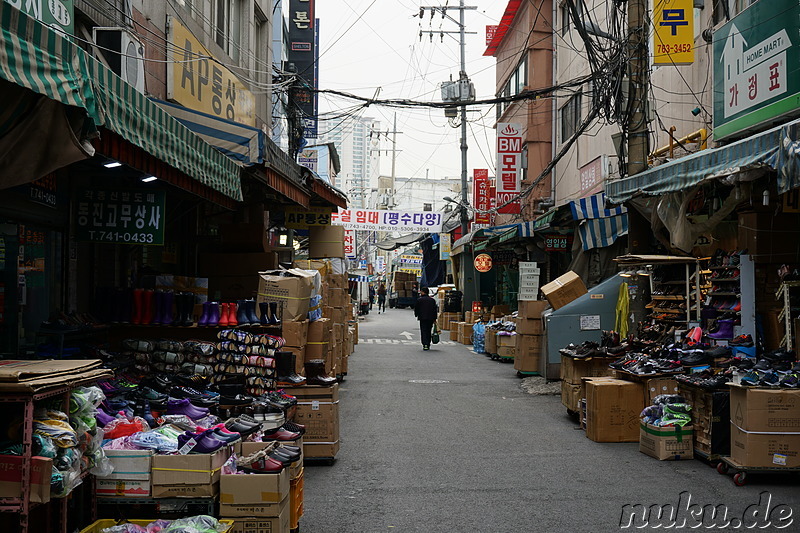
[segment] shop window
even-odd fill
[[[215,0],[213,12],[214,37],[217,44],[235,61],[239,62],[239,48],[241,40],[241,0]]]
[[[560,7],[561,31],[561,35],[565,36],[569,33],[570,25],[570,21],[569,6],[565,1]]]

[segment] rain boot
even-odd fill
[[[282,321],[278,318],[277,314],[278,302],[269,302],[269,309],[270,311],[269,316],[269,324],[275,326],[280,325]]]
[[[268,302],[259,302],[259,307],[261,312],[260,325],[265,326],[270,325],[270,319],[269,315]]]
[[[137,325],[142,323],[143,315],[144,293],[143,289],[134,289],[132,296],[132,314],[131,323]]]
[[[130,323],[131,318],[132,298],[132,290],[128,288],[123,289],[121,294],[122,300],[120,322],[127,324]]]
[[[220,325],[219,321],[221,316],[220,311],[220,302],[213,302],[209,303],[210,315],[206,326],[215,327]]]
[[[735,320],[733,319],[718,319],[717,324],[718,328],[716,332],[706,335],[710,338],[715,339],[734,339],[734,331],[733,331]]]
[[[233,302],[228,304],[228,327],[236,327],[239,325],[237,317],[237,304]]]
[[[294,368],[295,356],[293,352],[283,351],[278,351],[274,354],[276,365],[276,383],[278,387],[287,387],[302,386],[306,384],[306,379],[295,372]]]
[[[247,314],[246,300],[237,300],[237,307],[236,318],[239,326],[244,327],[250,326],[251,322]]]
[[[194,322],[195,294],[190,292],[187,292],[183,294],[184,300],[184,311],[181,316],[181,325],[185,327],[189,327],[193,326]]]
[[[207,301],[202,304],[202,313],[197,323],[198,327],[204,327],[208,325],[209,316],[210,312],[210,302]]]
[[[142,302],[142,324],[148,325],[153,323],[154,309],[154,290],[148,289],[144,290]]]
[[[217,321],[218,323],[217,325],[221,327],[228,327],[229,323],[228,322],[228,303],[221,303],[220,306],[221,311],[219,317]]]
[[[164,292],[160,290],[156,290],[153,294],[153,309],[154,311],[152,320],[152,324],[159,325],[163,323],[162,316],[163,312],[164,296]]]
[[[162,312],[161,316],[163,325],[172,325],[174,320],[173,316],[173,308],[175,301],[175,293],[172,291],[165,291],[162,298]]]
[[[306,384],[309,385],[330,386],[337,382],[336,378],[327,375],[325,369],[325,361],[322,359],[315,359],[304,362],[304,366],[306,375]]]
[[[259,319],[256,313],[256,301],[253,299],[245,300],[246,312],[249,321],[252,326],[259,325]]]

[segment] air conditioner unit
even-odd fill
[[[124,28],[118,27],[97,27],[92,29],[95,44],[100,48],[96,48],[96,54],[103,57],[111,69],[125,81],[141,93],[145,93],[144,50],[144,46],[134,35]]]

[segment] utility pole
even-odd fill
[[[633,106],[633,110],[628,119],[627,128],[627,176],[634,175],[647,169],[647,162],[649,150],[648,120],[647,116],[649,65],[646,19],[647,0],[628,0],[628,32],[630,37],[628,41],[629,71],[629,93]]]
[[[465,25],[465,9],[473,10],[478,8],[474,6],[465,6],[465,0],[460,0],[458,7],[438,6],[424,6],[420,8],[420,19],[426,10],[431,10],[431,18],[435,12],[440,12],[443,18],[448,18],[459,25],[458,32],[448,31],[420,31],[420,38],[424,32],[430,35],[432,40],[434,34],[438,34],[443,38],[444,34],[458,33],[460,46],[460,70],[456,93],[446,100],[461,102],[460,110],[461,118],[461,137],[460,141],[461,159],[461,187],[460,216],[462,237],[466,235],[469,221],[467,208],[468,203],[467,160],[468,145],[467,140],[467,103],[475,100],[474,90],[466,72],[465,49],[466,44],[465,35],[470,34],[476,34],[476,32],[467,32]],[[447,9],[459,9],[459,19],[458,22],[447,14]]]

